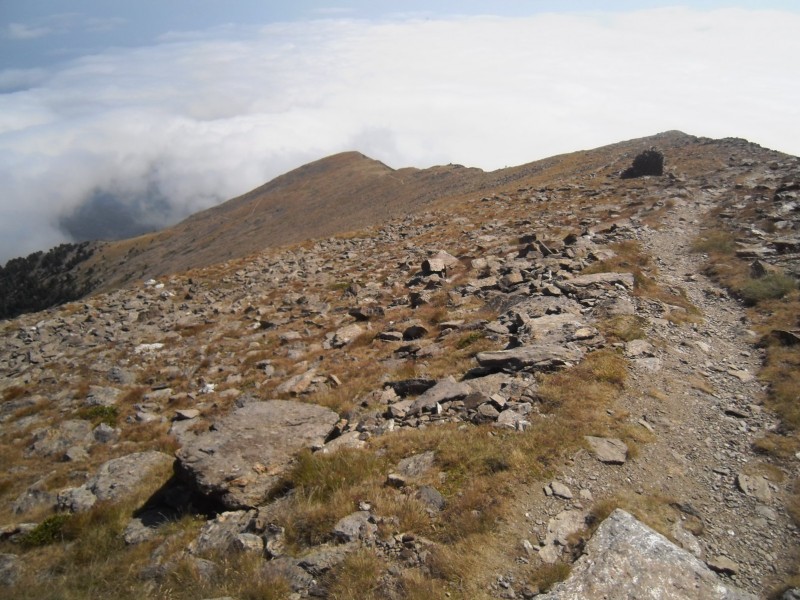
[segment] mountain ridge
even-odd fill
[[[57,289],[41,296],[57,298],[57,302],[76,299],[94,291],[107,291],[136,281],[243,257],[270,247],[302,242],[309,239],[341,234],[378,224],[389,218],[459,201],[472,193],[498,191],[515,182],[522,186],[544,181],[565,164],[582,160],[584,168],[608,175],[623,168],[630,155],[658,142],[669,148],[698,138],[676,131],[669,131],[649,137],[621,142],[593,150],[579,151],[489,172],[458,165],[445,165],[420,169],[409,167],[394,169],[357,151],[344,152],[317,160],[292,170],[242,195],[191,216],[177,224],[158,231],[119,241],[83,243],[81,255],[87,257],[77,263],[70,262],[54,273],[25,270],[24,277],[35,277]],[[0,295],[11,295],[20,284],[6,270]],[[621,149],[615,164],[609,165],[603,156]],[[40,303],[31,306],[37,311],[53,304]],[[71,282],[62,294],[58,289],[65,280]],[[20,314],[18,310],[0,315]]]
[[[800,320],[800,160],[738,139],[707,140],[670,132],[661,136],[558,157],[491,176],[486,186],[360,230],[293,243],[88,296],[78,302],[0,322],[0,453],[7,468],[0,476],[0,585],[14,598],[213,598],[505,599],[637,597],[657,591],[664,597],[793,599],[800,591],[800,476],[797,459],[800,448]],[[622,179],[619,173],[653,145],[664,155],[665,174]],[[384,176],[386,169],[353,155],[339,158]],[[424,173],[424,178],[446,180],[458,166]]]

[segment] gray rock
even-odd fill
[[[561,554],[562,550],[569,542],[570,536],[584,529],[586,525],[586,513],[579,510],[567,510],[561,512],[549,520],[547,531],[542,547],[540,550],[539,555],[542,561],[549,564],[555,563]]]
[[[91,386],[88,394],[86,398],[86,404],[90,406],[112,406],[116,404],[118,399],[122,392],[119,389],[111,387]]]
[[[371,514],[367,511],[358,511],[347,516],[339,520],[334,527],[332,532],[334,536],[338,541],[346,543],[361,540],[369,540],[375,537],[377,533],[377,526],[373,521]]]
[[[182,479],[200,492],[218,500],[229,508],[245,508],[257,505],[264,501],[273,486],[288,467],[295,453],[304,448],[321,446],[340,418],[335,412],[319,406],[290,401],[271,400],[251,402],[235,410],[216,424],[214,430],[198,435],[177,452],[177,472]]]
[[[302,394],[308,390],[317,374],[317,370],[313,368],[292,377],[278,386],[276,389],[276,394],[297,396]]]
[[[557,481],[550,482],[550,487],[554,496],[559,497],[565,499],[573,499],[573,494],[569,487],[562,483]]]
[[[233,549],[234,542],[241,533],[246,533],[253,521],[255,515],[254,511],[241,510],[220,513],[216,518],[205,523],[202,527],[197,537],[188,545],[188,551],[192,554],[199,555],[217,551],[226,552]]]
[[[45,486],[45,479],[36,482],[32,485],[16,498],[12,504],[12,509],[15,514],[21,514],[37,508],[55,508],[57,499],[56,495],[47,490]]]
[[[281,578],[287,581],[292,590],[297,593],[305,591],[315,583],[313,576],[298,565],[298,560],[287,556],[283,556],[266,562],[262,568],[263,573],[269,577]]]
[[[478,423],[491,422],[496,421],[500,415],[500,412],[490,403],[486,403],[479,406],[474,417],[474,421]]]
[[[428,411],[433,409],[437,403],[463,399],[472,392],[472,388],[466,383],[458,382],[451,376],[444,379],[440,380],[431,388],[417,398],[408,411],[408,415],[416,415],[423,411]]]
[[[653,356],[653,347],[651,343],[646,340],[641,339],[637,339],[626,343],[625,348],[625,355],[629,358],[640,358]]]
[[[71,446],[64,454],[64,460],[68,462],[79,462],[87,460],[89,457],[88,453],[83,446]]]
[[[93,437],[96,442],[104,444],[116,442],[119,438],[120,430],[112,427],[106,423],[101,423],[95,427],[92,433]]]
[[[100,501],[117,501],[133,492],[157,469],[167,469],[172,466],[174,459],[170,456],[164,453],[156,451],[146,451],[132,454],[110,460],[103,464],[98,471],[85,485]]]
[[[177,513],[170,510],[160,510],[152,509],[146,511],[130,520],[123,533],[123,538],[126,544],[131,545],[139,544],[154,538],[159,527],[173,520],[177,517]]]
[[[498,351],[481,352],[476,355],[476,359],[481,367],[496,370],[516,371],[523,370],[549,370],[572,363],[578,362],[582,356],[582,352],[578,349],[559,346],[538,345]]]
[[[89,490],[84,486],[76,488],[72,488],[64,490],[58,493],[57,498],[57,506],[59,510],[72,512],[74,513],[87,511],[92,508],[97,501],[97,497]]]
[[[628,449],[625,443],[616,438],[603,438],[591,436],[584,436],[596,458],[600,461],[607,464],[623,464],[626,462]]]
[[[715,572],[727,575],[736,575],[739,571],[739,566],[731,559],[725,556],[717,556],[705,561],[708,567]]]
[[[433,468],[435,458],[435,454],[432,450],[423,453],[415,455],[402,459],[397,465],[395,471],[401,475],[408,479],[416,479],[428,472]]]
[[[602,523],[586,546],[585,553],[575,564],[568,579],[557,585],[550,592],[538,597],[544,600],[597,600],[633,598],[679,598],[687,600],[755,600],[754,596],[726,585],[723,581],[694,556],[683,550],[627,513],[618,509]]]
[[[156,451],[147,451],[128,455],[108,461],[99,468],[97,473],[93,476],[82,486],[62,491],[58,494],[57,503],[60,510],[68,510],[72,512],[82,512],[91,508],[98,500],[115,502],[135,492],[151,475],[157,469],[168,470],[175,460],[167,454]]]
[[[577,288],[590,287],[619,284],[629,289],[634,288],[634,276],[630,273],[624,273],[606,272],[579,276],[562,282],[566,287]]]
[[[422,503],[430,509],[436,511],[441,511],[445,508],[446,502],[441,493],[436,489],[430,486],[421,486],[417,493],[417,496]]]
[[[21,566],[18,555],[13,554],[0,554],[0,587],[9,587],[14,585],[18,579],[21,568]]]
[[[232,541],[230,549],[236,552],[247,552],[260,555],[264,553],[265,546],[263,538],[253,533],[239,533]]]
[[[311,552],[300,559],[297,564],[301,568],[310,574],[315,577],[320,577],[342,562],[349,554],[358,548],[358,544],[354,543],[348,543],[334,546],[323,546],[316,548]]]
[[[761,475],[751,476],[740,473],[737,477],[737,484],[740,490],[746,495],[754,498],[760,502],[767,503],[771,501],[772,496],[768,481]]]
[[[351,324],[341,328],[336,331],[330,344],[334,348],[341,348],[351,343],[364,333],[364,329],[357,324]]]
[[[33,442],[26,451],[26,456],[37,455],[35,456],[62,458],[68,449],[73,446],[90,444],[93,439],[92,432],[92,425],[89,421],[81,420],[68,420],[60,423],[55,427],[49,427],[35,432]]]
[[[179,421],[184,420],[191,420],[196,418],[200,416],[200,411],[196,409],[180,409],[176,410],[174,419]]]

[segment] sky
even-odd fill
[[[497,1],[259,0],[0,0],[0,262],[69,241],[126,236],[164,226],[256,187],[292,168],[340,151],[358,150],[395,168],[455,163],[491,170],[674,129],[709,137],[739,137],[798,156],[800,147],[800,2],[787,1]]]

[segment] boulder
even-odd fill
[[[341,348],[351,343],[364,333],[364,329],[359,325],[354,323],[338,329],[335,333],[330,343],[331,347],[336,348]]]
[[[316,368],[312,368],[308,370],[292,377],[281,384],[276,389],[276,393],[281,395],[286,394],[293,396],[297,396],[302,394],[308,390],[317,374]]]
[[[64,490],[58,494],[57,502],[59,509],[74,512],[82,512],[91,508],[97,501],[116,502],[138,491],[139,487],[144,484],[154,471],[171,469],[174,459],[169,455],[156,451],[148,451],[131,454],[110,460],[101,466],[96,474],[80,487]]]
[[[203,433],[188,441],[177,453],[177,470],[179,477],[200,492],[219,501],[225,506],[232,509],[253,507],[264,501],[275,483],[288,468],[295,453],[302,449],[322,445],[339,420],[339,416],[331,410],[315,405],[282,400],[248,402],[215,424],[214,430]]]
[[[197,537],[188,545],[188,551],[192,554],[198,555],[218,551],[223,553],[233,550],[239,535],[247,532],[253,521],[255,515],[254,511],[241,510],[220,513],[215,519],[207,521],[202,527]]]
[[[349,543],[333,546],[321,546],[316,548],[301,558],[297,565],[314,577],[318,577],[322,576],[342,562],[347,556],[350,553],[357,549],[358,545],[354,543]]]
[[[737,487],[747,496],[752,497],[763,503],[769,503],[771,500],[771,493],[768,481],[762,475],[756,475],[752,476],[741,473],[737,475]]]
[[[628,449],[626,444],[617,438],[603,438],[592,436],[584,436],[596,458],[601,462],[608,464],[623,464],[626,462]]]
[[[415,400],[408,411],[408,415],[415,415],[425,410],[431,410],[439,403],[449,401],[462,399],[469,395],[474,390],[466,383],[458,382],[451,376],[437,382],[434,386],[426,391]]]
[[[475,356],[480,366],[492,370],[518,371],[523,370],[549,370],[579,361],[583,353],[577,349],[559,346],[539,345],[497,351],[480,352]]]
[[[625,179],[636,178],[646,176],[659,176],[663,175],[664,161],[664,157],[662,153],[652,148],[642,152],[635,157],[631,166],[623,171],[620,175],[620,179]]]
[[[403,459],[398,463],[395,471],[407,479],[415,479],[421,477],[433,468],[435,459],[435,454],[432,450],[423,453],[410,456]]]
[[[634,286],[634,277],[632,273],[608,272],[582,275],[563,281],[561,286],[570,291],[576,288],[581,288],[619,284],[631,290]]]
[[[677,546],[624,511],[617,509],[602,523],[586,546],[584,555],[576,562],[568,579],[558,584],[549,592],[538,597],[544,600],[596,600],[614,598],[680,598],[686,600],[755,600],[755,596],[731,587],[694,556]]]
[[[334,527],[332,532],[335,539],[345,543],[361,540],[369,540],[375,537],[377,533],[377,527],[371,514],[367,511],[357,511],[339,520]]]

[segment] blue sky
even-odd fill
[[[739,136],[791,154],[800,154],[800,12],[797,1],[701,2],[404,1],[278,2],[194,0],[24,0],[0,0],[0,182],[0,261],[72,239],[68,216],[117,203],[125,216],[144,228],[164,225],[246,191],[293,167],[339,151],[357,149],[394,167],[457,163],[493,169],[672,129],[713,137]]]

